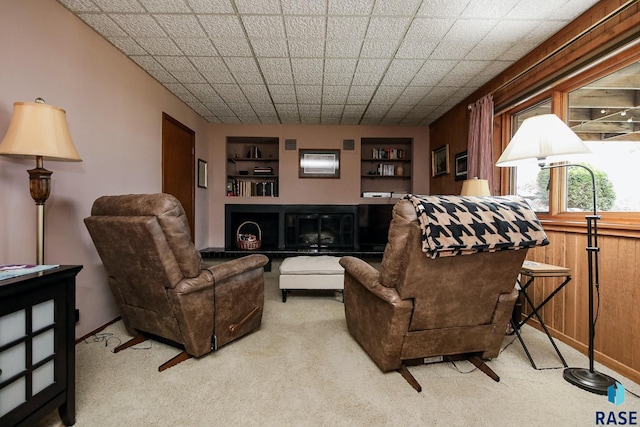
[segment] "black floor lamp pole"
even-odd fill
[[[589,286],[588,293],[589,315],[589,340],[588,347],[589,369],[570,367],[565,369],[563,373],[564,379],[570,383],[578,387],[593,393],[605,395],[608,393],[608,388],[616,383],[615,379],[609,376],[599,372],[594,369],[594,348],[595,328],[594,309],[594,288],[599,289],[599,268],[598,257],[599,249],[597,239],[597,220],[601,218],[597,213],[597,205],[596,184],[595,175],[591,169],[581,164],[563,164],[559,165],[546,166],[543,168],[569,167],[580,167],[587,170],[591,176],[593,196],[593,215],[586,215],[587,225],[587,241],[588,269],[588,278]]]

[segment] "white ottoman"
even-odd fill
[[[339,257],[327,256],[298,256],[285,258],[280,265],[279,287],[282,291],[282,300],[286,303],[287,292],[293,289],[311,289],[334,290],[343,290],[344,286],[344,269],[339,263]]]

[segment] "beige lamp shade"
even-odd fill
[[[495,166],[502,167],[514,166],[521,161],[528,159],[538,159],[539,163],[567,160],[570,155],[592,153],[586,145],[556,114],[544,114],[525,119],[498,160]]]
[[[13,115],[8,130],[0,145],[0,155],[27,157],[41,156],[46,160],[81,161],[71,138],[67,124],[65,111],[57,107],[41,103],[15,102]]]
[[[461,193],[462,196],[491,196],[490,190],[488,184],[488,180],[480,179],[474,177],[473,179],[465,180],[463,183]]]

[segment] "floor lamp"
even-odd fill
[[[12,118],[6,134],[0,145],[0,155],[28,158],[35,157],[36,161],[36,168],[28,170],[30,193],[37,206],[37,251],[36,256],[37,264],[44,264],[44,206],[50,194],[52,172],[43,167],[44,160],[67,161],[81,161],[72,141],[67,124],[65,111],[57,107],[45,104],[43,99],[39,98],[34,103],[20,102],[15,102]]]
[[[588,349],[589,369],[569,367],[564,370],[563,376],[566,381],[576,386],[593,393],[606,395],[610,386],[615,385],[616,380],[594,369],[594,344],[595,330],[594,307],[594,287],[599,293],[599,283],[597,229],[597,221],[600,217],[597,213],[597,201],[595,176],[589,167],[579,164],[572,164],[564,163],[547,166],[547,162],[561,161],[571,155],[591,153],[589,149],[577,135],[557,116],[553,114],[545,114],[525,119],[513,137],[496,164],[500,167],[514,166],[524,160],[536,159],[540,167],[546,169],[564,167],[580,167],[585,169],[591,174],[593,197],[593,215],[587,215],[587,242],[588,268],[589,338]]]

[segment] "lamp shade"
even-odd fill
[[[495,166],[504,167],[513,166],[520,161],[528,159],[537,159],[541,162],[545,162],[565,160],[570,155],[592,153],[586,145],[556,114],[544,114],[525,119],[498,160]]]
[[[15,102],[13,115],[8,130],[0,145],[0,155],[27,157],[40,156],[48,160],[81,161],[71,138],[67,124],[65,111],[57,107],[41,103]]]
[[[475,178],[464,181],[462,187],[461,196],[491,196],[490,190],[488,184],[488,180],[482,179],[478,179],[476,176]]]

